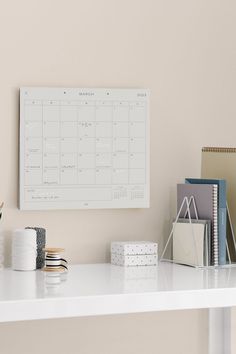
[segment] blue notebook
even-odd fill
[[[221,265],[225,265],[226,263],[226,219],[227,215],[226,204],[226,180],[222,179],[208,179],[186,178],[185,181],[186,183],[195,184],[217,184],[218,186],[218,226],[219,248],[219,264]]]

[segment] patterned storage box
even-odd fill
[[[153,242],[143,241],[137,241],[133,242],[128,241],[124,242],[112,242],[111,245],[111,254],[130,255],[157,255],[158,246],[157,243]]]
[[[157,265],[158,260],[157,251],[158,247],[157,243],[145,241],[137,241],[133,242],[128,241],[124,242],[111,242],[111,263],[115,265],[124,266],[153,266]]]
[[[124,266],[152,266],[157,265],[157,255],[124,255],[126,256],[112,253],[111,256],[111,263],[115,265]]]

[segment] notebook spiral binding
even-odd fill
[[[224,147],[203,147],[202,150],[202,152],[215,152],[230,153],[234,153],[236,152],[236,148]]]
[[[213,250],[212,248],[213,254],[213,265],[215,266],[219,265],[219,252],[218,233],[218,212],[217,205],[218,187],[217,185],[213,185],[213,206],[214,204],[213,213],[213,229],[212,227],[213,233],[213,240],[214,238],[213,246]]]

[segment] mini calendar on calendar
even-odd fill
[[[145,89],[102,89],[62,88],[42,88],[31,87],[20,89],[20,209],[25,210],[58,209],[132,208],[149,208],[149,91]]]

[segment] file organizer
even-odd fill
[[[195,220],[199,220],[195,200],[193,196],[189,197],[191,198],[184,197],[183,201],[179,209],[166,243],[160,258],[160,261],[170,262],[172,263],[183,264],[191,266],[197,268],[202,268],[205,266],[199,265],[196,242],[194,234],[194,226],[193,228],[194,223],[191,215],[190,208],[192,204],[194,211]],[[164,257],[168,250],[168,246],[172,245],[171,244],[171,240],[173,240],[173,236],[176,229],[177,224],[180,219],[180,215],[184,208],[186,206],[186,216],[188,216],[188,220],[191,227],[191,233],[190,237],[192,238],[193,252],[194,262],[191,264],[184,263],[177,261],[173,258],[173,250],[169,250],[172,253],[171,258],[164,258]],[[231,234],[233,241],[234,251],[236,255],[236,245],[235,236],[233,228],[232,221],[228,205],[227,203],[227,214],[229,222]],[[231,261],[231,256],[229,250],[228,241],[226,238],[226,248],[228,259],[228,264],[223,266],[217,265],[211,266],[207,265],[204,267],[219,267],[232,266],[236,266],[236,264]]]

